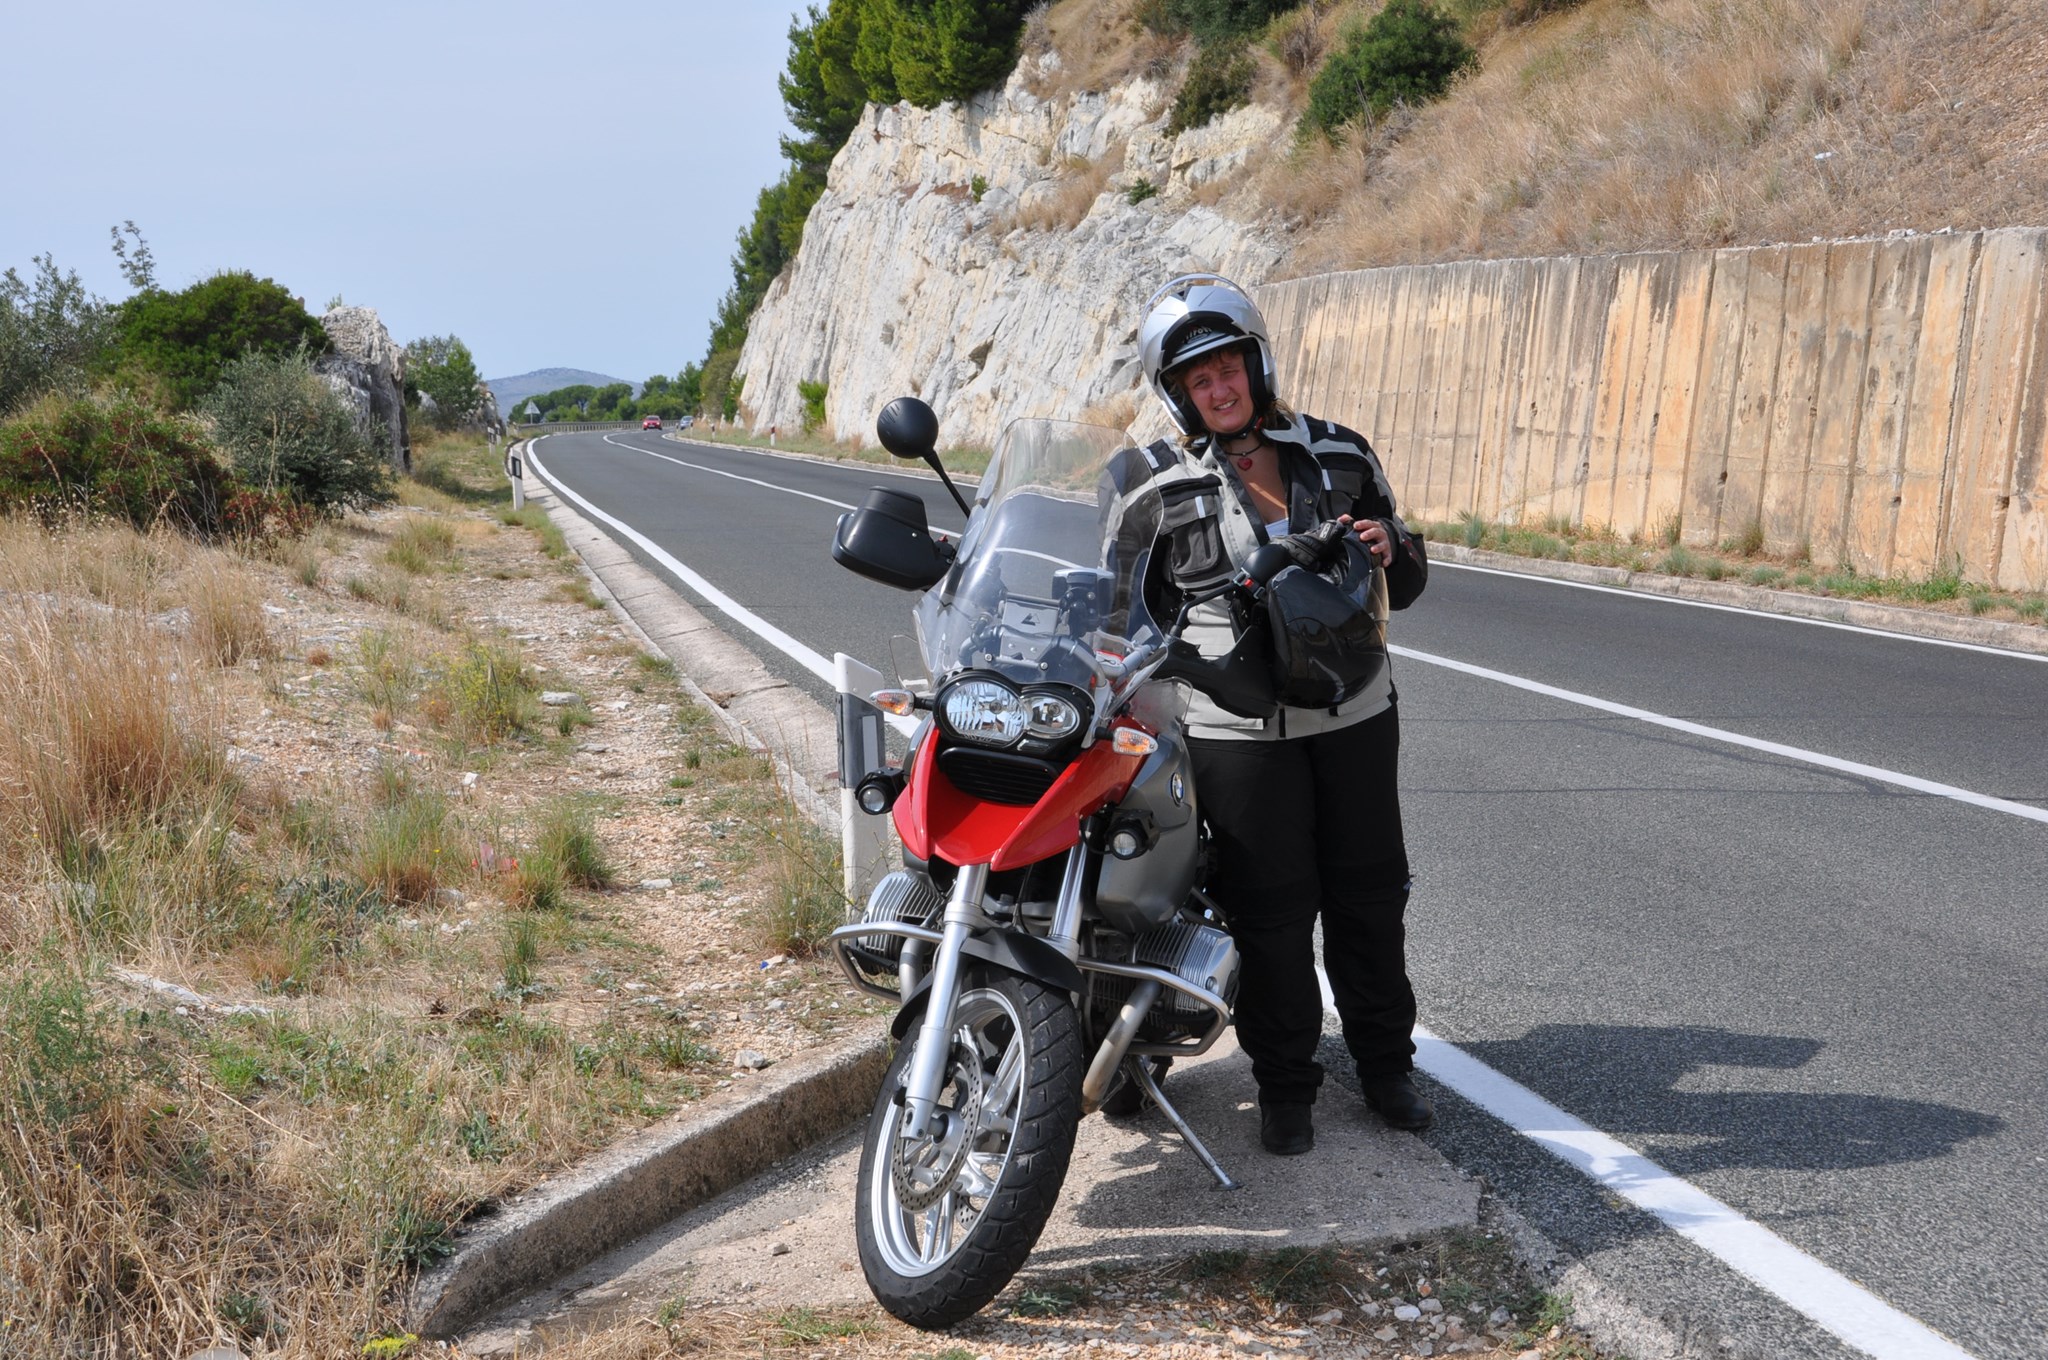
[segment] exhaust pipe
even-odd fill
[[[1159,982],[1147,979],[1138,982],[1107,1033],[1084,1078],[1081,1091],[1082,1112],[1085,1116],[1100,1109],[1109,1091],[1116,1072],[1161,990]]]

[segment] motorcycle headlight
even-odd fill
[[[1029,719],[1024,701],[1013,688],[995,679],[976,677],[961,680],[948,687],[939,699],[939,714],[947,730],[961,740],[994,747],[1004,747],[1015,743],[1025,732]]]
[[[1082,719],[1080,710],[1075,704],[1060,695],[1033,691],[1023,696],[1026,730],[1032,737],[1047,740],[1058,740],[1066,737],[1078,730]]]

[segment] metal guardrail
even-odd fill
[[[604,421],[512,422],[508,428],[521,436],[544,433],[587,432],[617,430],[638,430],[641,426],[641,420],[637,419],[622,421]]]

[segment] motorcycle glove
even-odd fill
[[[1295,564],[1310,572],[1318,572],[1332,565],[1339,556],[1348,527],[1338,520],[1324,520],[1312,530],[1289,534],[1272,541],[1284,550]]]

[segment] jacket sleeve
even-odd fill
[[[1386,569],[1390,608],[1403,610],[1422,594],[1427,584],[1428,563],[1421,535],[1410,530],[1397,512],[1391,485],[1375,452],[1365,437],[1338,425],[1332,433],[1355,445],[1366,461],[1368,472],[1360,495],[1352,511],[1353,519],[1374,519],[1384,524],[1394,548],[1394,558]]]

